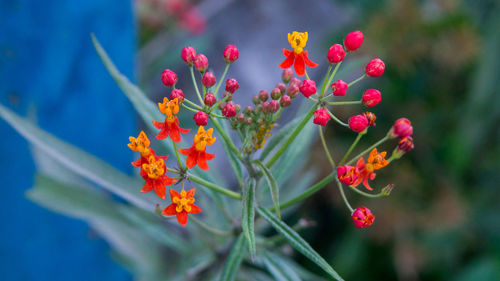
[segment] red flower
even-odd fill
[[[147,173],[142,177],[146,182],[140,192],[147,193],[154,189],[155,193],[162,199],[165,199],[166,190],[166,186],[174,183],[177,181],[167,176],[166,175],[166,169],[165,164],[163,159],[156,159],[156,157],[152,155],[148,157],[148,163],[144,163],[141,168]]]
[[[172,203],[164,209],[163,214],[167,216],[171,216],[176,215],[178,221],[180,225],[185,226],[188,220],[188,214],[196,214],[201,212],[203,210],[193,203],[195,202],[194,196],[195,192],[195,188],[193,188],[188,191],[182,190],[180,194],[176,191],[170,188],[170,195]]]
[[[296,74],[302,77],[305,73],[305,65],[311,67],[315,67],[319,66],[308,58],[308,52],[303,49],[306,45],[308,38],[308,33],[306,32],[301,33],[294,31],[292,34],[288,33],[288,40],[290,44],[294,51],[283,49],[283,53],[286,59],[278,66],[285,69],[291,67],[293,64]]]
[[[352,185],[357,181],[359,174],[359,173],[358,169],[354,166],[353,166],[343,165],[345,166],[341,166],[337,167],[337,176],[340,181],[344,184],[348,185]]]
[[[389,163],[385,158],[387,152],[378,153],[375,147],[370,153],[366,163],[365,162],[363,157],[360,158],[357,163],[356,166],[359,172],[359,176],[357,180],[351,185],[355,187],[362,182],[366,189],[373,190],[370,186],[368,180],[373,180],[376,175],[374,171],[382,168],[388,165]]]
[[[361,208],[358,208],[353,212],[352,217],[354,223],[357,228],[362,228],[367,227],[373,224],[375,217],[368,208],[364,207],[359,207]]]
[[[178,113],[179,109],[178,102],[177,98],[169,101],[165,96],[163,103],[158,103],[159,110],[166,115],[165,122],[158,122],[153,120],[153,124],[157,129],[161,129],[156,138],[160,140],[167,138],[169,136],[175,142],[180,142],[181,138],[180,133],[184,134],[189,132],[191,129],[184,129],[179,126],[179,122],[177,116],[173,115]]]
[[[204,130],[203,126],[200,126],[196,135],[195,135],[192,147],[188,149],[179,149],[178,151],[182,154],[188,156],[186,162],[186,166],[191,170],[196,164],[203,170],[210,170],[207,164],[207,160],[211,160],[216,156],[213,154],[206,153],[206,145],[211,145],[215,142],[216,138],[212,137],[213,127],[206,131]]]

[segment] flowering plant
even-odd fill
[[[29,194],[30,198],[57,211],[88,220],[116,249],[117,257],[145,280],[163,279],[168,275],[174,280],[234,280],[238,275],[241,280],[268,280],[272,277],[279,280],[323,280],[295,263],[277,249],[286,242],[322,269],[329,279],[342,280],[341,275],[300,236],[299,231],[309,224],[302,221],[291,227],[282,219],[292,208],[331,183],[337,186],[355,227],[364,228],[374,224],[375,216],[365,205],[353,209],[345,194],[344,185],[357,194],[371,198],[388,196],[394,186],[390,184],[374,193],[373,183],[376,173],[413,148],[411,121],[405,118],[398,119],[384,137],[355,156],[351,157],[360,140],[375,125],[376,115],[369,111],[350,117],[346,123],[335,115],[333,107],[349,105],[373,107],[381,102],[381,91],[367,88],[359,99],[352,99],[355,84],[367,77],[380,77],[385,69],[384,62],[379,58],[369,61],[362,76],[349,83],[334,78],[344,59],[362,45],[364,35],[357,30],[346,35],[343,44],[332,44],[326,55],[329,66],[323,80],[318,83],[309,77],[307,69],[317,67],[305,49],[309,33],[294,32],[287,35],[292,50],[283,49],[284,61],[279,66],[283,68],[282,79],[270,93],[264,90],[252,97],[253,106],[242,107],[232,101],[240,86],[235,78],[226,79],[229,67],[240,57],[236,46],[228,45],[222,53],[227,66],[218,80],[210,70],[208,58],[191,47],[183,48],[180,56],[189,69],[195,92],[188,94],[176,87],[178,75],[167,68],[161,75],[162,82],[171,89],[170,95],[154,105],[141,91],[118,72],[96,39],[92,37],[97,51],[112,76],[123,90],[147,125],[146,129],[129,138],[128,148],[138,154],[138,159],[132,162],[139,176],[131,178],[92,156],[44,132],[0,105],[0,115],[38,148],[71,171],[100,185],[105,189],[125,199],[127,203],[116,201],[81,182],[70,184],[47,173],[38,177],[37,185]],[[312,142],[315,126],[332,173],[312,185],[306,172],[295,174],[296,170],[302,168],[301,156]],[[339,161],[335,161],[324,135],[324,128],[330,121],[358,135]],[[210,146],[221,143],[239,186],[228,187],[226,169],[222,177],[213,160],[219,157]],[[304,103],[295,119],[283,126],[281,115],[295,101]],[[390,157],[377,149],[382,143],[395,138],[400,139]],[[194,126],[178,117],[181,111],[193,113]],[[153,135],[158,141],[159,147],[150,142]],[[271,227],[276,233],[275,237],[267,235]],[[352,100],[335,100],[345,95]],[[195,72],[199,72],[201,85],[197,80]]]

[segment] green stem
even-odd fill
[[[167,167],[167,169],[166,167],[167,171],[177,174],[180,174],[181,172],[177,170],[173,169]]]
[[[323,81],[322,90],[321,88],[320,97],[319,96],[320,100],[323,96],[325,92],[325,88],[327,83],[328,78],[329,80],[329,75],[332,69],[332,65],[330,64],[328,68],[327,72]]]
[[[199,110],[203,110],[201,109],[203,108],[198,105],[189,100],[190,99],[184,98],[183,102],[185,102],[189,104],[191,106]]]
[[[228,237],[232,236],[232,233],[228,231],[223,231],[212,227],[207,225],[193,216],[190,216],[190,220],[192,220],[196,225],[205,230],[215,235],[220,236]]]
[[[338,178],[335,179],[337,184],[343,200],[346,206],[347,206],[351,213],[355,212],[354,211],[354,210],[348,201],[346,197],[345,193],[343,189],[343,187]]]
[[[228,146],[239,159],[242,160],[242,158],[240,154],[239,155],[239,151],[235,146],[231,139],[227,136],[222,128],[218,122],[218,120],[216,120],[212,117],[210,117],[210,119],[214,125],[216,129]]]
[[[355,140],[352,144],[347,152],[344,156],[339,165],[340,166],[342,166],[345,162],[350,154],[358,143],[361,138],[366,132],[366,129],[365,131],[358,133],[358,134]]]
[[[327,102],[328,105],[347,105],[356,104],[360,104],[363,102],[359,101],[345,101],[341,102]]]
[[[226,75],[228,71],[230,65],[231,64],[227,63],[223,73],[218,83],[217,84],[216,88],[213,94],[217,99],[217,94],[221,85],[221,84],[225,78]]]
[[[215,117],[221,119],[226,119],[226,117],[222,115],[219,115],[212,112],[208,113],[211,115],[209,116]]]
[[[362,76],[348,84],[348,88],[360,81],[367,76],[365,75],[367,74],[363,74]]]
[[[375,148],[383,143],[389,139],[391,138],[387,135],[386,136],[368,148],[353,158],[348,162],[347,161],[347,165],[349,165],[353,163],[358,159],[364,155],[369,152],[374,148]]]
[[[335,163],[331,155],[327,146],[323,131],[321,126],[318,126],[320,137],[322,144],[326,154],[327,158],[333,169],[337,168],[336,167]]]
[[[202,98],[199,90],[198,87],[194,74],[194,70],[192,66],[190,68],[190,72],[192,80],[195,90],[200,102],[200,104],[204,104],[204,102]]]
[[[351,186],[349,186],[350,189],[363,196],[371,198],[376,198],[385,196],[387,195],[381,192],[377,194],[369,194],[371,193],[364,192],[360,190],[355,187]]]
[[[333,79],[336,74],[337,71],[342,63],[343,62],[339,62],[334,69],[334,70],[329,79],[327,83],[327,85],[330,85]],[[324,93],[323,91],[322,96]],[[326,91],[326,90],[327,89],[323,90]]]
[[[270,161],[266,163],[266,165],[269,169],[275,163],[288,147],[295,139],[300,132],[304,127],[312,116],[314,112],[316,109],[316,105],[314,105],[309,111],[302,121],[301,122],[295,129],[290,136],[280,148],[273,156]]]
[[[217,185],[206,180],[202,178],[189,173],[188,174],[188,178],[193,181],[210,189],[237,200],[241,200],[241,195],[237,193]]]
[[[227,95],[222,99],[215,104],[210,108],[210,111],[211,113],[214,109],[218,108],[219,105],[227,100],[231,95],[229,94]]]
[[[307,80],[311,80],[308,75],[307,71],[305,69],[304,73],[305,71],[305,75]]]
[[[180,169],[183,170],[183,166],[179,155],[176,143],[172,140],[173,149],[174,149],[177,161]]]
[[[339,119],[327,108],[326,109],[331,118],[335,121],[341,125],[345,127],[349,127],[349,125],[343,122]]]
[[[192,108],[191,108],[183,103],[182,102],[181,106],[186,109],[192,112],[197,113],[199,110]]]

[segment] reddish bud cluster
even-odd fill
[[[322,108],[315,111],[314,110],[313,117],[313,123],[322,126],[326,126],[327,123],[331,118],[328,112],[325,108]]]
[[[170,94],[169,99],[172,100],[176,98],[181,102],[185,99],[185,97],[182,90],[180,89],[173,89]]]
[[[202,84],[207,88],[209,88],[216,84],[216,80],[214,74],[211,72],[205,72],[202,78]]]
[[[367,76],[373,77],[377,77],[381,76],[384,72],[385,68],[385,64],[384,63],[381,59],[377,58],[373,59],[366,65],[365,72]]]
[[[230,78],[232,79],[227,79],[226,82],[225,90],[231,93],[231,94],[235,92],[239,87],[239,85],[236,79]]]
[[[299,88],[300,92],[307,98],[309,98],[309,97],[317,92],[316,85],[315,81],[311,80],[303,80],[301,85]]]
[[[202,111],[198,111],[193,117],[194,120],[197,126],[203,126],[207,125],[209,117],[208,114]]]
[[[336,96],[345,96],[347,88],[348,88],[348,84],[342,80],[337,80],[337,81],[331,84],[331,88],[333,91],[333,95]]]
[[[236,46],[229,44],[231,45],[227,45],[223,52],[223,56],[226,63],[232,63],[238,59],[239,57],[239,52]]]
[[[373,107],[377,105],[377,104],[381,102],[381,92],[375,89],[367,89],[363,94],[362,98],[362,102],[365,106],[369,107]]]
[[[194,48],[189,46],[185,47],[181,50],[181,57],[184,62],[189,66],[192,66],[195,60],[196,56],[196,52]]]
[[[194,60],[194,66],[198,71],[202,73],[205,72],[208,67],[208,60],[206,56],[202,54],[200,54],[196,56]]]
[[[345,55],[345,52],[343,47],[339,44],[335,44],[330,47],[328,52],[327,54],[327,58],[330,64],[335,64],[340,62],[344,59]]]
[[[178,80],[176,73],[170,70],[170,69],[166,69],[162,72],[161,77],[162,81],[166,86],[170,87],[174,86],[177,82],[177,78]]]
[[[366,128],[368,126],[369,122],[366,116],[359,114],[361,115],[356,115],[349,118],[348,125],[349,123],[349,128],[354,131],[359,133],[363,132]]]
[[[362,32],[358,31],[353,31],[349,33],[344,40],[344,45],[346,49],[346,50],[351,52],[356,50],[362,45],[364,38],[364,36]]]

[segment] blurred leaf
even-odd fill
[[[293,268],[290,267],[286,264],[282,262],[279,256],[263,251],[260,256],[261,256],[264,263],[266,267],[271,274],[275,279],[277,281],[299,281],[301,280]]]
[[[274,217],[271,212],[264,208],[258,206],[257,210],[260,215],[275,228],[278,232],[282,234],[287,241],[298,251],[320,267],[332,277],[337,280],[343,280],[327,262],[297,233],[291,228],[288,225]]]
[[[231,281],[235,280],[236,275],[241,264],[245,250],[244,246],[245,242],[244,234],[242,232],[236,240],[230,253],[223,271],[220,278],[220,281]]]
[[[241,164],[232,150],[230,149],[228,144],[220,137],[219,139],[222,145],[223,149],[225,153],[228,157],[229,162],[233,169],[237,178],[239,184],[242,185],[243,181],[243,175],[242,168]],[[211,118],[212,122],[217,124],[219,128],[221,128],[226,135],[230,138],[230,133],[227,128],[225,122],[220,122],[216,119],[215,118]]]
[[[260,156],[260,161],[264,161],[267,156],[277,147],[277,145],[281,143],[286,137],[292,133],[293,129],[294,128],[300,123],[303,118],[304,117],[299,115],[289,122],[279,130],[273,134],[273,135],[270,141],[266,143],[266,144]]]
[[[255,179],[250,179],[248,185],[242,188],[243,193],[242,204],[242,227],[248,246],[249,250],[252,260],[254,259],[256,251],[254,222],[255,216]]]
[[[500,262],[497,257],[485,257],[483,258],[474,260],[464,267],[454,280],[456,281],[479,280],[500,280]]]
[[[281,219],[280,209],[279,198],[279,190],[276,181],[271,173],[267,167],[261,162],[257,160],[253,162],[258,165],[263,173],[267,181],[268,185],[270,189],[271,196],[278,219]]]

